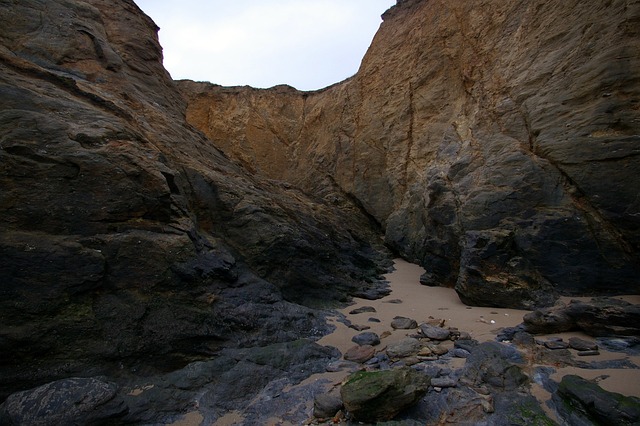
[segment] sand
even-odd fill
[[[394,317],[401,316],[416,320],[419,324],[433,318],[445,320],[445,327],[455,327],[470,334],[472,338],[481,342],[494,340],[499,329],[520,324],[523,317],[528,311],[511,309],[468,307],[461,302],[453,289],[423,286],[419,282],[419,278],[425,271],[422,267],[407,262],[401,259],[394,259],[395,270],[384,277],[390,282],[391,293],[382,299],[376,300],[354,299],[354,304],[338,311],[353,324],[370,327],[367,331],[373,331],[379,335],[388,334],[375,349],[382,352],[388,345],[414,333],[418,330],[393,330],[390,325]],[[566,374],[576,374],[588,379],[594,379],[605,389],[613,392],[640,397],[640,369],[595,369],[589,370],[570,367],[558,369],[552,377],[557,382]],[[319,344],[337,347],[342,353],[356,344],[351,341],[352,337],[361,332],[348,327],[338,320],[338,315],[327,319],[336,327],[335,331],[319,340]],[[338,385],[348,374],[347,370],[338,372],[315,374],[296,386],[288,387],[285,392],[297,387],[320,381],[327,390]],[[582,359],[587,362],[616,359],[626,359],[640,366],[640,358],[601,350],[601,355]],[[223,426],[230,425],[242,419],[241,413],[232,412],[217,421],[214,425]],[[535,337],[544,340],[551,337],[562,337],[567,341],[569,337],[576,336],[589,340],[594,339],[582,333],[565,333]],[[543,403],[552,396],[535,383],[532,387],[532,393]],[[353,310],[364,306],[374,307],[375,311],[356,314],[349,314]],[[464,366],[465,359],[453,358],[450,365],[453,369]],[[626,296],[620,298],[635,303],[640,303],[640,296]],[[582,298],[565,298],[564,302]],[[368,321],[372,317],[381,322]],[[308,405],[310,413],[312,405],[311,400]],[[549,412],[550,417],[555,418],[554,413]],[[189,425],[189,422],[173,424]]]

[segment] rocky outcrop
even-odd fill
[[[1,3],[0,56],[0,306],[0,397],[59,378],[107,374],[110,378],[162,374],[216,354],[223,348],[260,346],[295,341],[302,337],[316,338],[328,330],[320,309],[346,302],[352,295],[376,288],[379,274],[388,266],[378,231],[353,203],[329,204],[287,184],[251,175],[234,163],[185,120],[186,104],[162,65],[162,54],[155,25],[132,1],[32,1]]]
[[[416,260],[428,269],[422,283],[455,286],[462,300],[469,304],[527,308],[552,304],[557,295],[637,293],[640,238],[638,193],[640,161],[638,154],[640,84],[637,25],[640,20],[640,5],[627,1],[607,1],[596,6],[575,0],[526,2],[413,0],[400,2],[383,15],[384,20],[356,76],[318,92],[299,92],[283,85],[266,91],[244,87],[226,88],[203,83],[179,82],[187,101],[187,120],[202,131],[231,158],[257,174],[286,181],[340,205],[350,199],[384,227],[386,241],[407,259]]]

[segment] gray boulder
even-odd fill
[[[420,331],[427,337],[434,340],[444,340],[448,339],[450,335],[450,331],[441,327],[429,325],[430,324],[421,324],[420,327]]]
[[[404,317],[398,316],[393,319],[391,323],[391,327],[394,329],[414,329],[418,326],[416,321],[412,319]]]
[[[388,356],[392,358],[402,358],[410,356],[416,354],[422,347],[420,341],[414,338],[406,338],[392,344],[389,344],[386,351]]]
[[[352,340],[355,343],[359,345],[366,345],[375,346],[380,343],[380,337],[376,333],[372,332],[363,332],[353,337]]]
[[[120,417],[129,410],[122,399],[116,396],[118,389],[117,385],[92,378],[68,378],[46,384],[32,389],[11,394],[0,407],[0,424],[41,426],[58,424],[62,425],[81,424],[94,424]]]

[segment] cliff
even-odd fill
[[[384,287],[377,277],[389,267],[388,254],[380,242],[380,234],[356,207],[331,205],[286,184],[253,176],[234,164],[185,119],[186,104],[164,68],[155,24],[131,1],[46,1],[0,4],[4,24],[0,30],[0,242],[0,395],[73,374],[172,370],[225,348],[257,346],[316,336],[326,328],[320,308],[338,305],[356,294],[373,297]]]
[[[300,92],[285,86],[264,90],[183,81],[178,83],[187,100],[187,120],[238,163],[258,175],[285,181],[316,194],[336,184],[343,196],[354,198],[384,229],[386,242],[403,256],[420,263],[429,271],[423,278],[424,284],[454,286],[465,303],[522,308],[548,304],[558,295],[638,293],[640,233],[639,81],[640,69],[638,27],[640,4],[630,1],[606,1],[596,5],[578,1],[507,2],[486,0],[480,1],[402,1],[383,15],[384,20],[355,77],[318,92]]]

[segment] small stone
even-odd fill
[[[421,361],[437,361],[439,358],[436,356],[418,356],[417,358]]]
[[[388,346],[386,352],[389,357],[394,358],[402,358],[410,356],[418,352],[422,348],[422,344],[417,339],[411,338],[406,338],[399,341]]]
[[[420,327],[422,334],[431,339],[436,340],[446,340],[449,338],[450,334],[449,330],[437,326],[433,326],[428,324],[422,324]]]
[[[396,317],[395,317],[391,323],[391,327],[394,329],[414,329],[418,326],[416,321],[412,319],[404,317],[398,316]]]
[[[342,400],[338,395],[326,394],[317,394],[314,399],[314,406],[313,413],[314,417],[322,419],[329,418],[335,416],[343,407]]]
[[[443,377],[439,378],[432,378],[431,381],[431,385],[435,387],[445,388],[454,387],[457,385],[457,380],[447,377]]]
[[[556,350],[561,349],[565,349],[569,348],[569,343],[562,341],[553,340],[549,340],[544,342],[544,346],[549,349]]]
[[[352,324],[348,326],[350,328],[358,331],[362,331],[370,329],[372,327],[365,325]]]
[[[400,299],[391,299],[393,300],[384,301],[384,303],[399,304],[403,303],[404,302]]]
[[[464,349],[460,348],[455,348],[452,353],[453,356],[457,358],[467,358],[470,356],[470,352]]]
[[[372,317],[371,316],[368,320],[369,322],[380,323],[381,321],[379,319]]]
[[[600,355],[600,352],[597,350],[586,350],[582,351],[578,351],[577,355],[580,356],[595,356]]]
[[[371,306],[362,306],[364,307],[356,308],[348,313],[353,315],[368,312],[377,312],[375,308]]]
[[[445,321],[444,319],[436,318],[434,318],[430,316],[425,322],[425,324],[427,324],[438,327],[444,327]]]
[[[346,351],[343,357],[345,360],[352,361],[359,363],[363,363],[367,361],[373,357],[375,353],[375,347],[368,345],[359,345],[353,347]]]
[[[380,344],[380,337],[376,333],[372,332],[363,332],[353,337],[351,340],[355,343],[359,345],[366,345],[375,346]]]
[[[571,337],[569,340],[569,346],[573,349],[580,351],[595,351],[598,349],[598,345],[594,342],[586,340],[576,337]]]
[[[432,345],[434,346],[429,346],[429,348],[433,354],[440,356],[448,353],[449,351],[447,348],[441,345]]]
[[[417,355],[425,357],[425,356],[429,356],[433,355],[433,353],[429,347],[424,347],[419,351]]]
[[[392,333],[391,332],[387,330],[388,331],[384,331],[380,336],[381,339],[383,339],[392,335]]]

